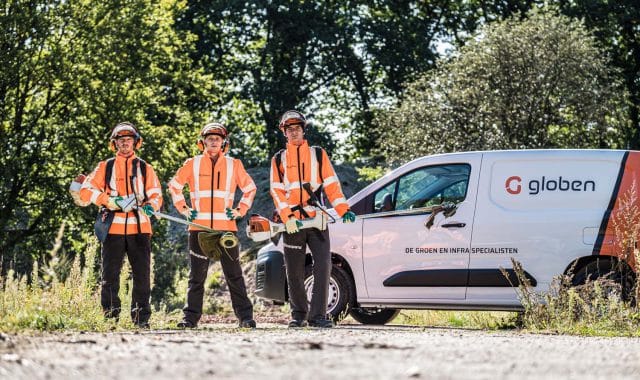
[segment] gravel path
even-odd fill
[[[405,378],[472,379],[640,379],[640,338],[595,338],[524,334],[514,331],[491,332],[456,329],[421,328],[397,326],[372,327],[359,325],[343,325],[331,330],[305,329],[290,330],[281,325],[261,324],[257,330],[237,329],[228,324],[211,324],[194,331],[155,330],[127,333],[62,333],[33,336],[0,335],[0,378],[5,379],[177,379],[228,378],[317,379],[347,378],[352,379],[401,379]]]

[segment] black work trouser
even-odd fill
[[[314,320],[327,318],[328,289],[331,270],[330,240],[328,230],[321,231],[314,228],[312,229],[303,229],[296,233],[290,234],[284,233],[284,255],[292,319],[299,320]],[[310,249],[313,262],[312,273],[314,277],[310,303],[310,308],[308,302],[304,284],[305,274],[306,246]]]
[[[202,314],[204,291],[204,285],[206,280],[209,264],[209,260],[203,253],[198,243],[198,234],[208,232],[196,231],[190,231],[188,244],[190,252],[190,269],[187,296],[187,302],[183,309],[184,319],[196,325]],[[253,306],[247,295],[246,287],[239,258],[239,246],[230,249],[222,248],[221,263],[226,282],[230,292],[231,301],[234,312],[239,321],[253,319]]]
[[[101,304],[106,317],[118,318],[121,307],[121,302],[118,295],[120,282],[120,275],[126,253],[131,267],[133,282],[131,306],[131,316],[133,323],[147,323],[151,315],[150,298],[150,257],[151,253],[150,234],[143,234],[121,235],[109,234],[102,245],[101,253],[102,259],[101,294]]]

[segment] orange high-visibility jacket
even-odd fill
[[[136,154],[126,157],[116,154],[115,161],[110,179],[105,180],[107,161],[101,161],[91,174],[87,178],[80,189],[80,196],[82,200],[91,202],[99,206],[106,206],[110,196],[119,196],[126,197],[135,193],[139,207],[146,203],[151,204],[154,210],[158,211],[162,204],[162,196],[160,183],[151,165],[147,164],[146,169],[146,181],[143,181],[143,177],[139,166],[133,169],[132,164]],[[134,212],[115,212],[113,222],[109,230],[109,234],[125,235],[138,233],[138,223]],[[152,233],[150,218],[140,209],[139,217],[141,233]],[[135,181],[130,180],[136,170]],[[144,198],[145,191],[148,198],[145,203]]]
[[[292,208],[298,206],[303,208],[310,218],[315,217],[315,208],[308,205],[309,195],[302,187],[302,183],[309,182],[314,193],[323,184],[325,194],[340,217],[349,210],[349,206],[343,194],[339,180],[333,168],[326,152],[322,148],[322,176],[320,176],[319,167],[315,153],[305,140],[299,147],[288,143],[286,149],[282,154],[280,168],[276,168],[276,158],[272,158],[270,176],[270,190],[277,212],[285,223],[293,213],[297,219],[305,219],[300,211],[293,212]],[[282,175],[282,181],[278,173],[278,169]]]
[[[234,198],[237,187],[241,190],[243,195],[237,206],[241,215],[245,215],[252,204],[256,193],[256,187],[254,182],[248,174],[240,160],[228,157],[221,153],[213,166],[213,159],[205,152],[204,154],[189,158],[177,172],[168,185],[174,206],[179,210],[183,210],[188,205],[183,195],[183,189],[185,184],[189,185],[191,207],[198,212],[196,219],[192,222],[220,231],[237,231],[236,222],[228,219],[224,209],[233,207]],[[201,230],[196,227],[189,226],[190,231]]]

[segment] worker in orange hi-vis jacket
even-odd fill
[[[236,234],[237,230],[236,221],[245,215],[251,206],[256,193],[255,183],[247,173],[241,161],[224,155],[228,149],[228,131],[221,123],[209,123],[201,129],[197,144],[202,154],[188,159],[168,184],[174,206],[189,221],[217,231],[224,231]],[[198,234],[207,232],[192,225],[189,229],[190,270],[186,304],[183,309],[184,319],[176,325],[181,328],[196,328],[202,313],[204,287],[209,263],[209,259],[199,245]],[[255,328],[256,324],[253,318],[253,306],[248,297],[239,259],[239,245],[230,248],[222,247],[224,253],[220,257],[223,272],[229,288],[232,305],[240,327]],[[235,192],[238,187],[244,194],[235,208],[233,204]],[[185,184],[189,186],[191,206],[187,204],[183,194]]]
[[[292,319],[289,323],[289,327],[303,327],[307,325],[314,327],[329,328],[334,326],[332,320],[327,318],[328,289],[331,270],[330,243],[328,230],[308,229],[299,229],[303,225],[299,220],[316,217],[316,209],[310,205],[311,195],[303,188],[306,187],[316,193],[320,193],[322,189],[338,214],[345,223],[355,222],[355,214],[351,211],[342,191],[339,180],[324,149],[309,146],[303,135],[308,122],[302,113],[292,110],[284,113],[278,126],[287,138],[286,148],[277,153],[272,159],[270,177],[270,190],[277,212],[285,225],[287,234],[284,234],[284,254]],[[309,307],[304,285],[306,248],[308,244],[313,260],[313,282],[312,293]]]
[[[125,254],[127,255],[132,270],[133,284],[131,306],[131,319],[139,327],[148,329],[151,312],[150,303],[151,238],[152,231],[150,216],[162,206],[161,186],[152,166],[136,156],[135,150],[141,148],[142,138],[133,123],[123,122],[116,125],[112,131],[109,144],[111,149],[116,152],[115,157],[101,162],[84,182],[80,190],[80,198],[85,202],[91,202],[101,207],[96,225],[96,232],[102,243],[101,251],[102,267],[101,290],[101,303],[105,317],[118,319],[121,305],[118,295],[121,271]],[[98,230],[98,224],[105,226],[101,234]]]

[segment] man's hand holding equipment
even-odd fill
[[[185,207],[180,213],[186,218],[188,222],[191,222],[196,219],[198,212],[195,210],[191,208],[187,207]]]
[[[119,196],[113,196],[109,197],[108,201],[105,207],[113,211],[121,210],[121,208],[119,204],[119,202],[123,200],[123,197]]]
[[[131,212],[133,209],[137,207],[136,197],[133,194],[127,197],[117,197],[121,199],[115,201],[117,202],[116,203],[120,208],[123,212]]]
[[[343,223],[354,223],[356,219],[356,215],[350,210],[349,210],[343,215],[342,219]]]
[[[146,204],[142,206],[142,210],[146,215],[150,217],[154,215],[155,214],[155,210],[153,208],[150,204]]]
[[[225,210],[227,218],[230,220],[234,220],[241,219],[242,217],[238,208],[235,209],[227,208]]]
[[[288,234],[298,233],[303,224],[295,217],[290,217],[285,224],[285,229]]]

